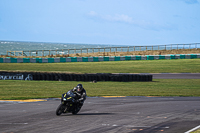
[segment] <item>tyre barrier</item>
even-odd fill
[[[13,57],[0,58],[0,63],[50,63],[67,62],[93,62],[110,61],[121,61],[138,60],[152,60],[169,59],[191,59],[200,58],[200,54],[172,54],[168,55],[139,55],[121,56],[112,56],[88,57],[70,57],[62,58],[64,57],[48,58],[11,58]]]
[[[57,81],[93,81],[111,81],[122,82],[141,81],[152,81],[153,77],[152,75],[146,74],[122,74],[100,73],[93,74],[87,73],[83,74],[79,74],[57,73],[53,73],[35,72],[0,72],[0,80],[38,80]]]

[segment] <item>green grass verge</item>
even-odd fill
[[[85,73],[200,73],[200,59],[175,59],[173,60],[144,60],[136,61],[138,60],[126,61],[111,61],[105,62],[107,61],[101,62],[77,62],[57,63],[0,63],[0,70],[3,71],[3,70],[8,71],[45,71],[64,72]]]
[[[198,79],[154,79],[153,82],[99,82],[95,83],[85,82],[81,82],[82,83],[87,92],[87,95],[91,97],[94,96],[200,96],[200,80]],[[1,100],[10,99],[19,99],[42,98],[50,98],[61,97],[61,94],[74,87],[80,82],[73,81],[28,81],[6,80],[0,80],[0,98]]]
[[[195,130],[197,131],[190,132],[193,133],[200,133],[200,129]]]

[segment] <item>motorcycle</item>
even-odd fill
[[[66,93],[62,94],[61,103],[57,108],[56,113],[57,116],[61,115],[63,113],[72,113],[74,115],[76,114],[80,111],[81,107],[80,105],[79,107],[79,102],[76,102],[76,94],[74,94],[71,90]]]

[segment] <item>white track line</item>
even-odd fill
[[[27,123],[0,123],[0,125],[25,125],[29,123]]]
[[[196,127],[184,133],[189,133],[196,130],[196,129],[200,128],[200,125]]]

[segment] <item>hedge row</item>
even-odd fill
[[[121,82],[136,81],[152,81],[152,75],[148,75],[134,74],[114,74],[106,73],[88,74],[75,74],[57,73],[50,73],[32,72],[16,72],[12,73],[4,72],[4,75],[9,75],[22,74],[27,75],[31,74],[33,78],[33,80],[40,80],[57,81],[117,81]],[[2,74],[1,72],[0,75]]]

